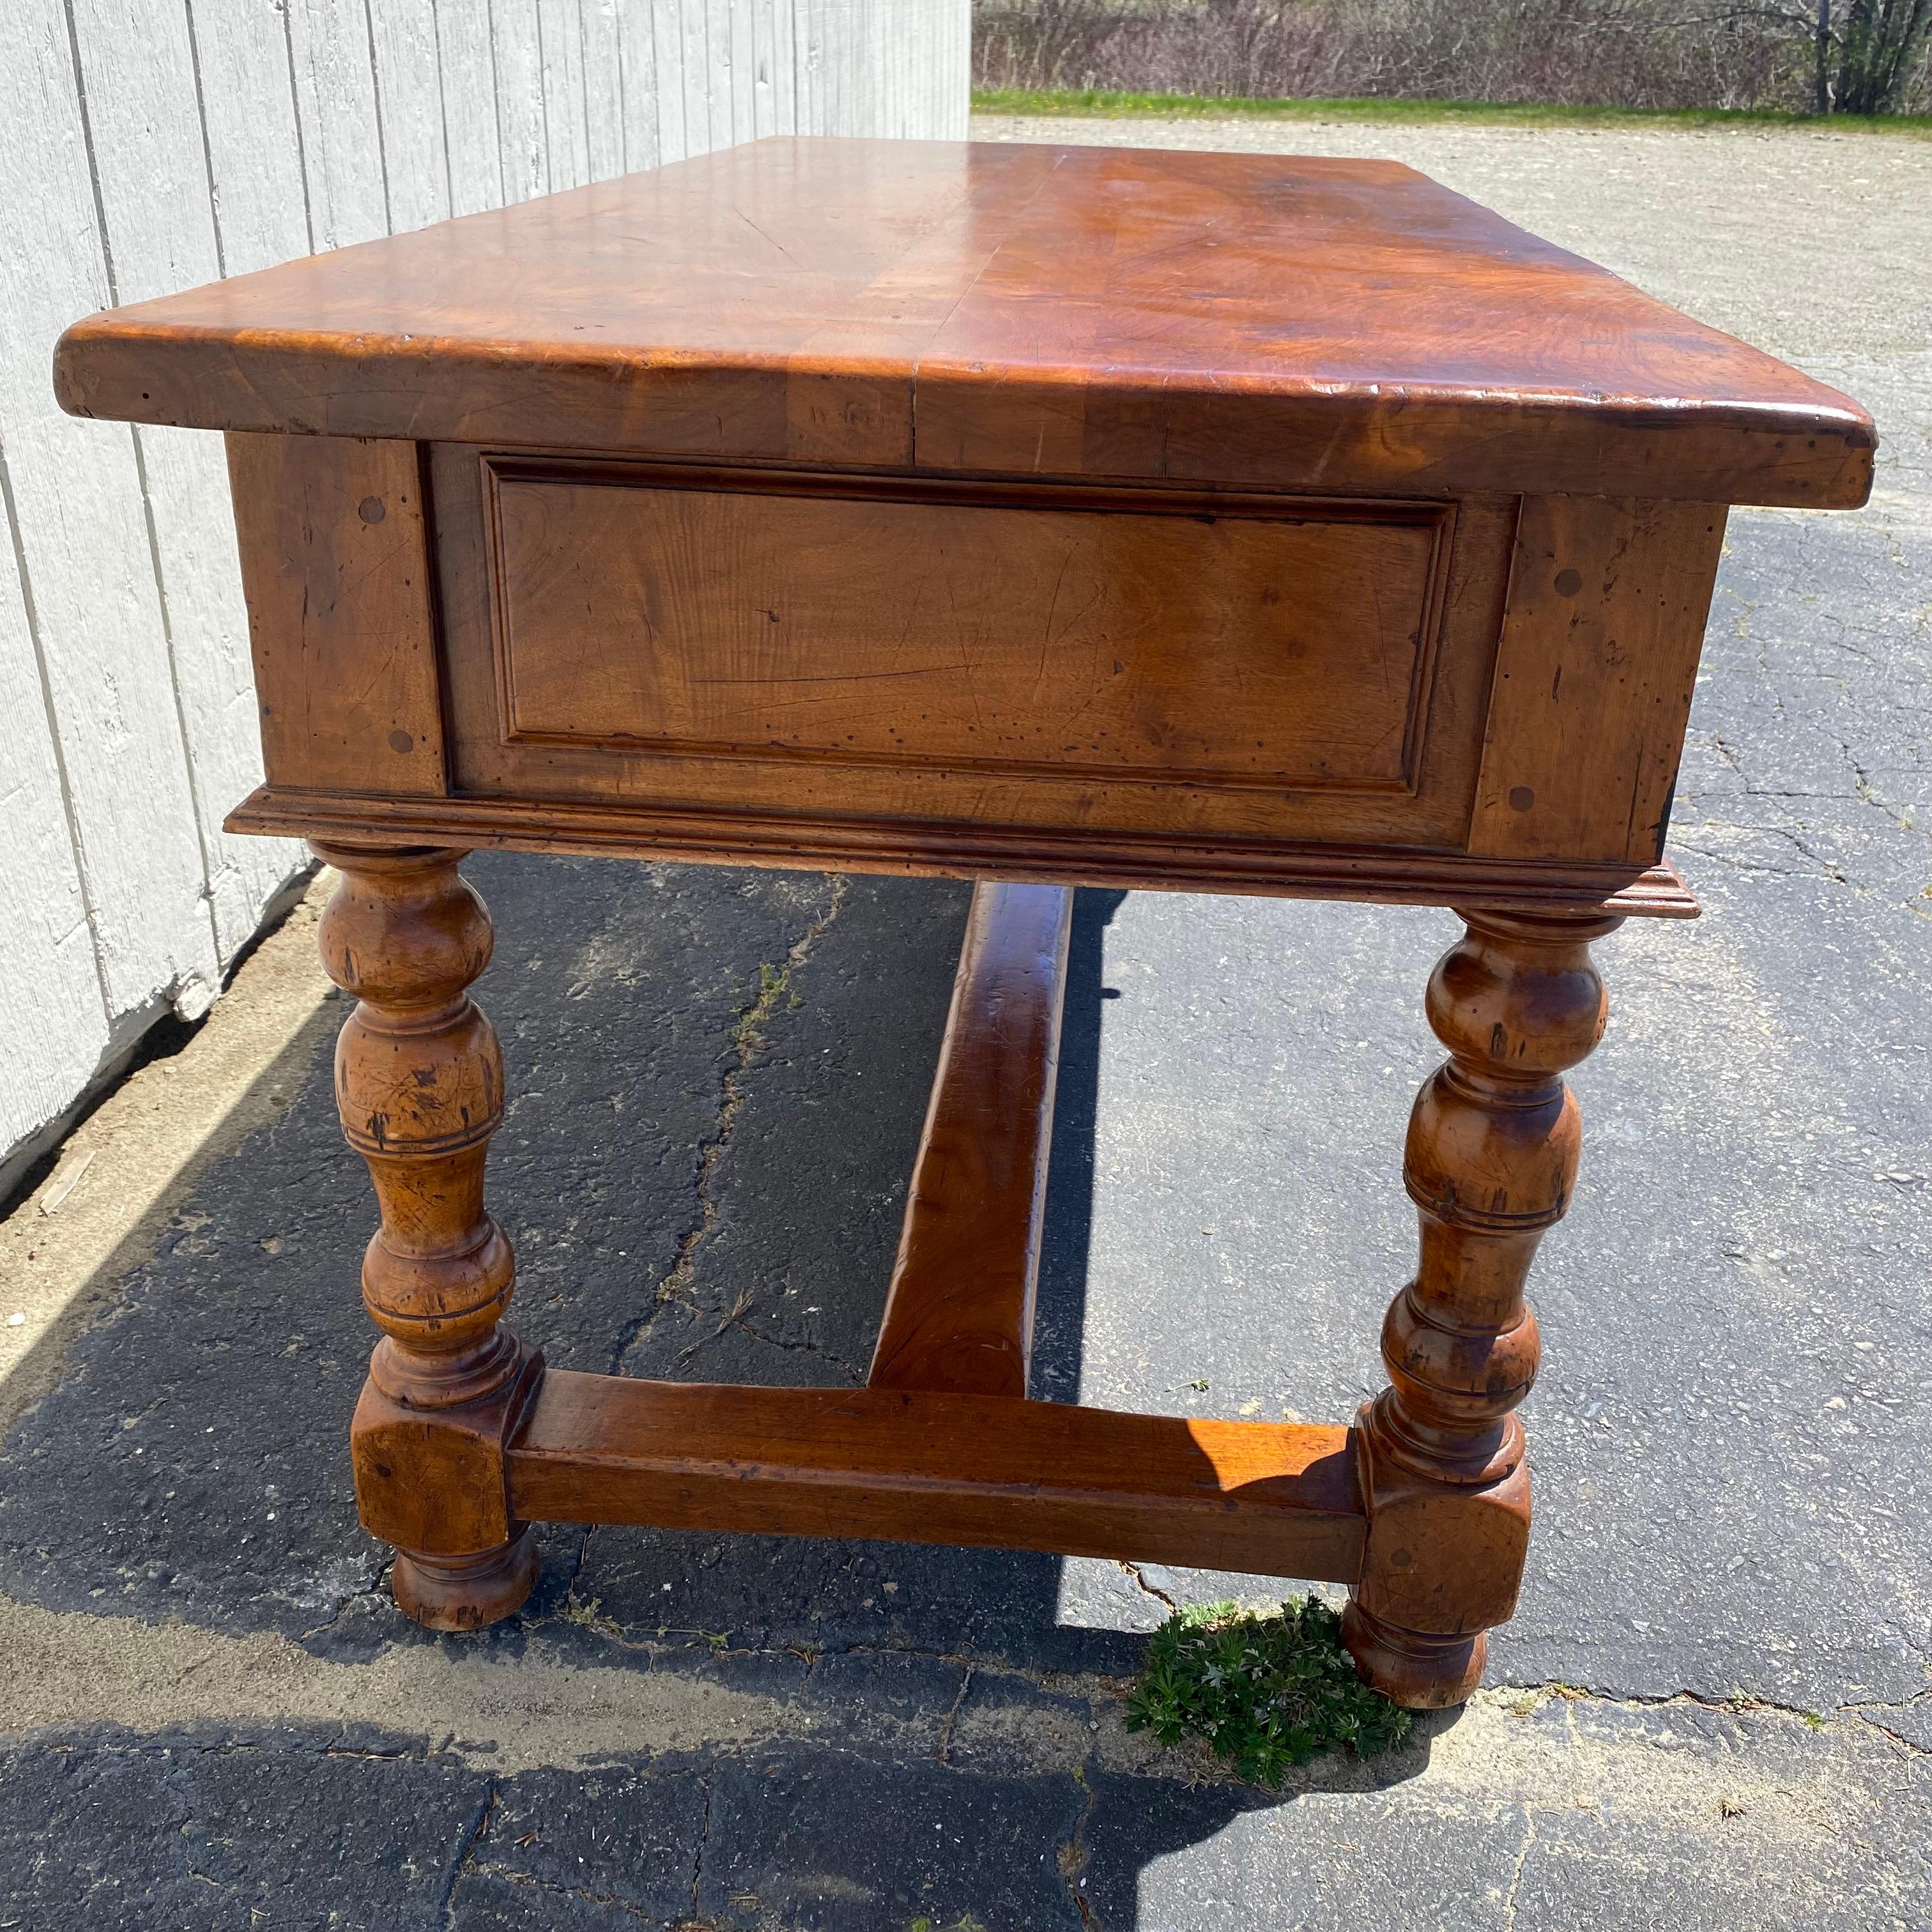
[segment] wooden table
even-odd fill
[[[936,1541],[1097,1554],[1348,1582],[1347,1642],[1366,1677],[1406,1704],[1460,1702],[1516,1600],[1531,1514],[1520,1404],[1539,1358],[1525,1275],[1573,1189],[1578,1114],[1562,1077],[1600,1036],[1606,1006],[1588,946],[1626,917],[1693,915],[1664,838],[1727,504],[1855,506],[1869,490],[1874,431],[1856,404],[1394,164],[1040,146],[776,140],[93,316],[63,338],[56,382],[76,413],[227,431],[267,776],[230,826],[305,837],[344,876],[322,926],[328,971],[359,1000],[338,1049],[340,1110],[381,1204],[362,1281],[380,1340],[352,1430],[362,1520],[397,1549],[396,1599],[431,1627],[468,1629],[512,1612],[532,1586],[535,1519]],[[485,1150],[504,1104],[497,1040],[465,992],[490,956],[489,916],[456,868],[476,845],[981,879],[969,928],[876,1358],[862,1390],[676,1385],[554,1370],[502,1325],[514,1264],[482,1201]],[[1450,1054],[1416,1100],[1403,1173],[1420,1219],[1420,1262],[1383,1327],[1389,1386],[1346,1427],[1130,1416],[1025,1400],[1070,892],[1076,883],[1450,905],[1467,928],[1429,982],[1428,1017]]]

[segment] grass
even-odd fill
[[[980,113],[1035,116],[1185,118],[1246,118],[1412,123],[1449,121],[1499,126],[1819,128],[1834,131],[1889,134],[1932,139],[1932,116],[1834,116],[1727,110],[1666,110],[1384,98],[1310,99],[1199,96],[1102,90],[1064,91],[980,88],[972,94],[974,110]]]
[[[1230,1601],[1186,1607],[1175,1612],[1152,1636],[1142,1678],[1130,1696],[1126,1721],[1130,1729],[1148,1730],[1170,1747],[1190,1732],[1203,1737],[1241,1778],[1265,1787],[1276,1786],[1285,1772],[1322,1753],[1347,1747],[1366,1758],[1402,1743],[1411,1730],[1412,1716],[1362,1682],[1341,1642],[1340,1617],[1318,1598],[1286,1602],[1279,1612],[1246,1612]]]

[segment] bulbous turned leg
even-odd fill
[[[370,1533],[398,1546],[392,1589],[406,1613],[433,1629],[476,1629],[513,1612],[528,1594],[536,1572],[529,1527],[511,1520],[503,1449],[535,1388],[542,1363],[499,1323],[514,1286],[513,1254],[482,1204],[487,1144],[502,1116],[502,1060],[496,1033],[464,990],[488,964],[494,938],[486,908],[457,873],[460,850],[329,843],[313,848],[343,875],[320,926],[322,956],[332,978],[359,1000],[340,1036],[335,1059],[336,1090],[345,1136],[368,1162],[382,1214],[362,1269],[364,1304],[382,1330],[351,1432],[358,1506]]]
[[[1531,1498],[1522,1428],[1514,1412],[1532,1386],[1540,1354],[1537,1324],[1522,1297],[1528,1270],[1541,1236],[1565,1214],[1576,1178],[1580,1138],[1578,1108],[1561,1075],[1587,1056],[1603,1034],[1607,1005],[1588,946],[1621,923],[1614,916],[1465,912],[1466,936],[1438,962],[1428,987],[1427,1016],[1450,1058],[1421,1088],[1410,1120],[1403,1171],[1421,1223],[1420,1268],[1388,1310],[1381,1344],[1390,1384],[1357,1417],[1356,1446],[1370,1526],[1364,1568],[1343,1618],[1343,1638],[1364,1676],[1400,1704],[1432,1708],[1461,1703],[1476,1687],[1486,1661],[1486,1630],[1513,1613],[1527,1549]]]

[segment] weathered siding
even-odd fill
[[[71,421],[54,407],[48,368],[58,331],[83,313],[777,132],[960,136],[967,114],[969,0],[10,0],[0,87],[0,1195],[156,1018],[201,1012],[303,856],[292,843],[228,837],[221,818],[259,779],[259,754],[221,447],[212,436]]]

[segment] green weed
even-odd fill
[[[1411,1730],[1412,1716],[1361,1682],[1341,1642],[1340,1617],[1317,1598],[1286,1601],[1279,1612],[1247,1612],[1227,1601],[1177,1610],[1152,1636],[1142,1678],[1130,1696],[1126,1719],[1130,1729],[1150,1730],[1163,1744],[1173,1745],[1189,1732],[1201,1735],[1243,1780],[1272,1788],[1288,1768],[1345,1745],[1366,1758],[1402,1743]]]
[[[623,1627],[614,1618],[602,1613],[600,1598],[585,1600],[577,1596],[573,1589],[556,1613],[560,1620],[585,1628],[606,1637],[622,1639]]]
[[[732,1040],[734,1048],[742,1058],[764,1044],[764,1028],[790,991],[791,965],[776,966],[767,962],[760,962],[760,992],[753,1003],[741,1012],[733,1029]],[[793,1009],[802,1004],[796,994],[790,994]]]

